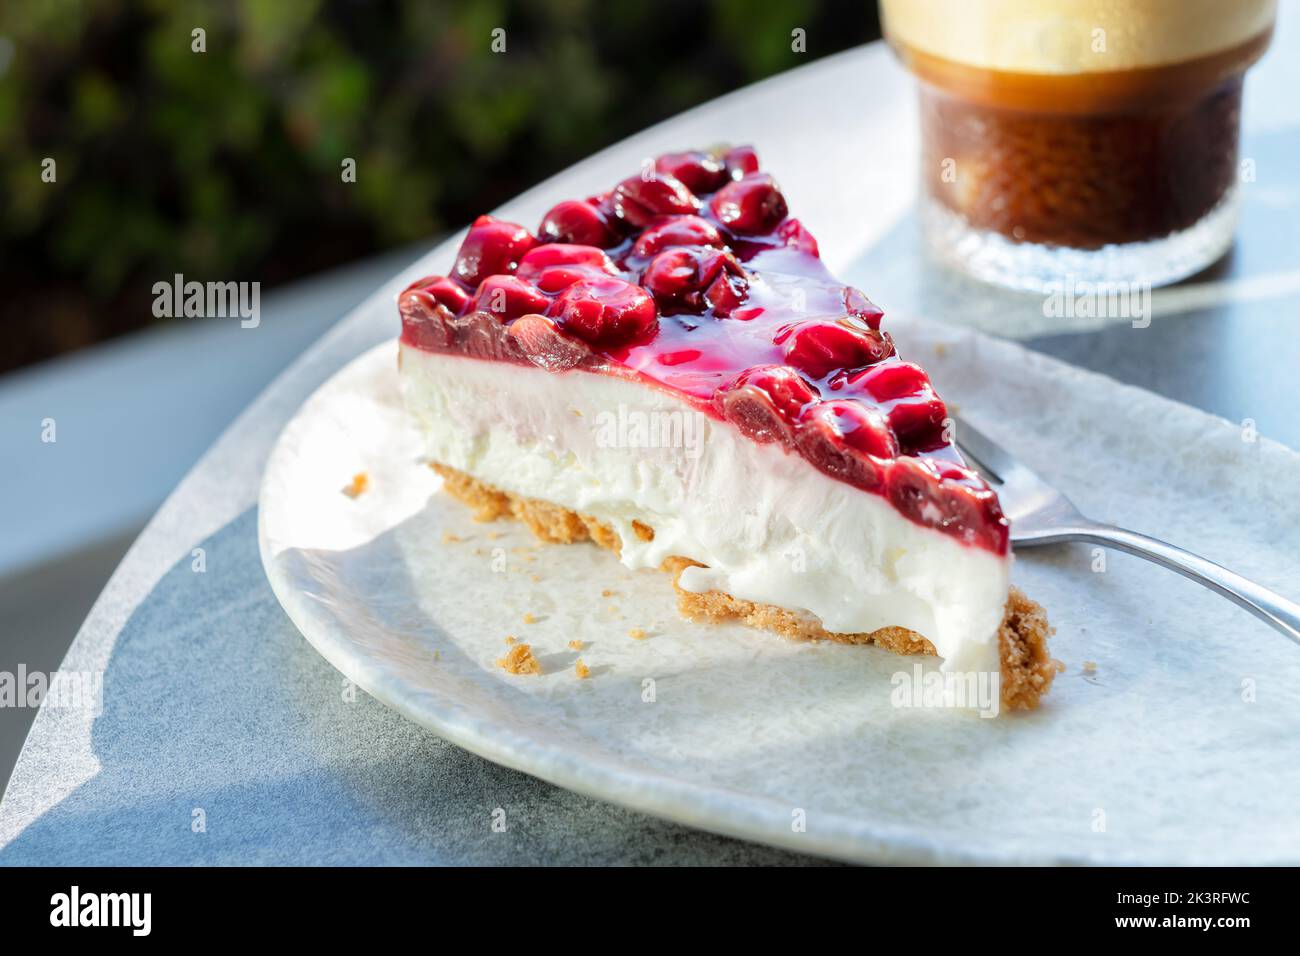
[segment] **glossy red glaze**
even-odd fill
[[[690,151],[661,156],[647,176],[632,176],[601,196],[557,204],[546,216],[537,240],[521,227],[485,216],[476,221],[458,256],[452,278],[429,277],[414,284],[399,297],[404,343],[423,349],[539,366],[553,372],[572,370],[630,378],[667,390],[760,443],[778,443],[832,477],[886,498],[908,519],[1000,555],[1006,553],[1010,528],[991,489],[962,463],[946,429],[947,411],[922,368],[899,359],[887,334],[879,331],[882,312],[859,291],[836,280],[821,262],[815,238],[789,212],[778,184],[759,170],[753,149],[739,146],[720,156]]]

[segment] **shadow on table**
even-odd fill
[[[256,509],[250,509],[203,543],[207,571],[195,573],[189,556],[172,568],[134,612],[118,637],[104,680],[104,711],[92,728],[92,747],[100,771],[26,828],[0,854],[0,863],[11,865],[307,864],[564,863],[768,864],[817,862],[809,858],[688,829],[556,788],[463,751],[395,714],[361,692],[353,704],[343,701],[344,679],[303,640],[279,606],[263,574],[257,546]],[[511,826],[502,834],[488,827],[493,807],[509,807]]]

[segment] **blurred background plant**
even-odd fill
[[[0,373],[152,323],[152,284],[179,272],[194,280],[260,280],[265,287],[455,227],[591,152],[723,92],[878,36],[874,3],[661,0],[657,2],[380,0],[5,0],[0,8],[0,274],[5,290]],[[806,30],[807,53],[792,51],[791,30]],[[340,180],[344,158],[357,161],[356,183]],[[492,52],[492,30],[505,28],[506,52]],[[42,162],[55,160],[56,182],[42,182]],[[192,52],[194,29],[204,29],[206,52]]]

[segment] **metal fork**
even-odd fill
[[[1175,571],[1225,596],[1300,645],[1300,605],[1208,560],[1150,536],[1094,521],[1081,514],[1068,498],[968,423],[956,419],[956,442],[969,461],[983,473],[997,493],[1011,525],[1011,542],[1024,548],[1070,541],[1092,542],[1133,554]]]

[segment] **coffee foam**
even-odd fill
[[[881,0],[882,22],[890,40],[928,54],[975,67],[1021,73],[1068,74],[1112,71],[1180,63],[1228,50],[1248,42],[1269,29],[1276,15],[1276,0]]]

